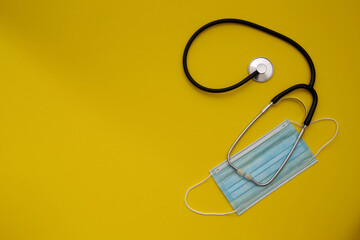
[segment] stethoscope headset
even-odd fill
[[[239,19],[220,19],[211,22],[203,26],[194,33],[189,40],[186,45],[183,56],[183,66],[185,74],[191,83],[196,87],[204,91],[212,93],[224,93],[236,89],[252,79],[259,82],[266,82],[272,75],[273,71],[273,67],[271,63],[268,59],[262,57],[253,59],[249,66],[249,75],[241,81],[231,86],[223,88],[209,88],[202,85],[195,81],[188,70],[187,61],[188,53],[192,43],[201,32],[215,25],[226,23],[233,23],[245,25],[262,31],[276,37],[288,43],[297,49],[305,58],[310,68],[310,80],[309,84],[297,84],[283,91],[274,97],[271,101],[250,123],[239,136],[231,147],[227,155],[227,161],[231,167],[235,169],[239,175],[240,175],[260,186],[265,186],[271,183],[277,176],[283,168],[291,156],[304,133],[306,127],[310,124],[316,108],[318,100],[317,94],[314,88],[315,78],[315,67],[308,53],[297,43],[293,40],[275,31],[251,22]],[[304,119],[302,128],[295,142],[285,160],[270,180],[264,183],[257,182],[251,175],[243,170],[236,167],[230,162],[231,152],[241,138],[254,122],[272,106],[285,96],[297,89],[304,89],[311,93],[312,97],[312,102],[311,107],[305,119]]]

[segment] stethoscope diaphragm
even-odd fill
[[[273,73],[273,66],[272,64],[267,58],[263,57],[259,57],[254,59],[250,62],[248,69],[249,75],[257,70],[259,73],[252,79],[258,82],[264,82],[268,80],[272,77]]]

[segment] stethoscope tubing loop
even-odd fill
[[[191,83],[196,87],[204,91],[212,93],[221,93],[233,90],[241,86],[259,74],[256,70],[241,81],[235,84],[228,87],[222,88],[209,88],[198,83],[191,75],[188,68],[187,63],[187,58],[189,50],[191,45],[198,35],[207,29],[215,25],[226,23],[233,23],[245,25],[259,30],[269,34],[278,38],[288,43],[297,49],[305,58],[309,66],[310,70],[310,80],[309,84],[298,84],[291,87],[283,91],[277,95],[272,99],[272,102],[275,103],[280,99],[294,90],[302,88],[308,91],[312,94],[313,100],[310,110],[304,121],[304,125],[309,125],[314,114],[317,105],[318,99],[316,91],[314,90],[314,86],[316,73],[314,65],[312,60],[308,53],[296,42],[288,37],[277,32],[257,24],[241,19],[226,18],[222,19],[216,20],[206,24],[197,30],[191,37],[187,43],[184,50],[183,59],[183,67],[185,74]]]
[[[295,90],[300,89],[304,89],[311,93],[312,97],[312,103],[309,111],[304,121],[304,125],[308,126],[311,122],[311,120],[314,114],[318,101],[318,96],[314,88],[310,87],[309,85],[303,84],[297,84],[299,85],[295,85],[283,91],[277,95],[270,101],[274,103],[274,104],[282,98]]]

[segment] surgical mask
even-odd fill
[[[188,189],[185,196],[185,204],[191,210],[197,213],[205,215],[224,215],[234,213],[241,214],[268,195],[299,174],[317,162],[316,157],[320,150],[335,138],[336,135],[328,142],[314,155],[302,138],[298,145],[290,158],[280,173],[273,182],[266,186],[258,186],[254,183],[242,177],[225,161],[220,164],[211,170],[209,176],[203,181]],[[244,170],[252,175],[252,177],[258,181],[263,182],[271,178],[278,169],[285,159],[297,137],[298,133],[294,126],[287,120],[286,120],[253,143],[231,157],[231,163],[238,168]],[[194,210],[187,203],[187,198],[189,191],[207,180],[211,175],[214,180],[232,206],[234,211],[223,213],[205,213]],[[337,122],[332,119],[320,119],[314,122],[321,120],[331,120],[335,122],[338,130]]]

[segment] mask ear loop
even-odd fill
[[[338,123],[335,119],[331,118],[321,118],[316,120],[315,120],[310,123],[311,124],[321,121],[332,121],[334,122],[336,126],[336,130],[332,138],[328,141],[321,147],[319,149],[314,155],[311,159],[315,158],[320,152],[324,148],[334,140],[338,133],[339,128],[339,124]],[[301,127],[304,125],[298,123],[294,121],[289,121]]]
[[[331,118],[322,118],[315,120],[310,123],[311,124],[321,121],[332,121],[334,122],[336,126],[336,130],[333,137],[328,141],[321,147],[319,149],[314,155],[311,159],[315,158],[320,152],[322,150],[329,144],[334,140],[338,133],[339,128],[339,124],[338,123],[335,119]],[[305,114],[305,119],[307,115],[307,109],[305,105],[300,99],[292,97],[287,97],[280,99],[275,105],[276,105],[282,101],[285,100],[292,100],[298,102],[303,107]],[[294,121],[290,121],[290,122],[295,124],[300,127],[303,127],[303,124],[299,124],[298,122]]]
[[[186,207],[190,210],[198,214],[205,215],[214,215],[219,216],[231,214],[236,212],[238,209],[235,210],[230,212],[220,213],[206,213],[198,211],[195,210],[188,205],[187,200],[188,193],[193,189],[203,183],[211,176],[212,176],[212,173],[210,173],[205,179],[191,187],[187,190],[185,195],[185,199],[184,199]]]

